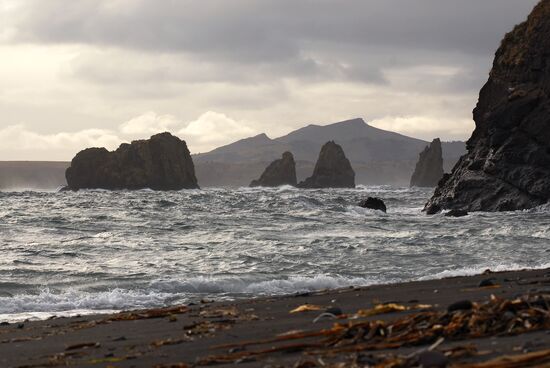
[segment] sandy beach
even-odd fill
[[[493,273],[487,272],[483,275],[358,288],[350,288],[276,297],[224,302],[203,300],[194,304],[160,309],[68,318],[54,318],[44,321],[0,325],[0,366],[5,367],[44,367],[67,366],[90,367],[187,367],[208,365],[254,367],[392,366],[523,367],[550,365],[550,318],[548,303],[550,296],[550,269],[542,270]],[[491,360],[513,354],[519,362],[492,365]]]

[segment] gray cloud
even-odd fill
[[[206,112],[221,113],[236,121],[247,121],[258,133],[264,131],[272,135],[282,134],[308,123],[326,123],[358,116],[375,120],[383,127],[418,136],[467,137],[472,130],[471,113],[479,90],[486,80],[493,54],[504,34],[524,19],[538,0],[77,0],[3,0],[10,6],[0,7],[0,55],[3,61],[0,91],[0,127],[22,123],[31,131],[43,134],[62,131],[76,132],[94,127],[112,131],[112,126],[154,110],[159,115],[171,114],[184,122],[193,121]]]
[[[417,0],[404,2],[400,0],[234,0],[229,2],[225,0],[198,1],[188,0],[129,1],[121,0],[27,0],[20,12],[16,40],[35,42],[70,42],[117,46],[146,50],[173,52],[187,52],[226,58],[246,62],[272,61],[295,58],[313,42],[334,43],[358,47],[377,45],[455,51],[467,53],[486,54],[512,25],[522,21],[537,0]]]
[[[158,56],[159,65],[148,65],[146,70],[126,59],[122,68],[104,62],[82,61],[75,69],[75,75],[102,83],[117,83],[129,78],[133,81],[148,79],[162,82],[166,80],[190,83],[215,82],[262,83],[274,78],[297,78],[310,81],[350,80],[356,82],[378,84],[386,83],[384,68],[424,64],[433,65],[462,65],[473,60],[486,64],[505,32],[522,20],[537,0],[446,0],[413,0],[404,4],[402,0],[239,0],[181,1],[113,0],[23,0],[17,10],[11,42],[87,44],[103,48],[132,49],[134,53]],[[179,70],[162,65],[168,55],[183,55],[192,63],[182,64],[187,70]]]

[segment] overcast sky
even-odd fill
[[[89,146],[106,146],[111,149],[123,141],[147,137],[156,132],[170,130],[186,140],[193,153],[203,152],[238,139],[264,132],[273,138],[310,123],[325,124],[359,116],[375,126],[426,139],[438,136],[446,140],[468,138],[473,128],[471,112],[477,100],[479,90],[487,79],[493,56],[504,34],[526,17],[538,0],[46,0],[0,0],[0,160],[70,160],[79,150]]]

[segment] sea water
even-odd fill
[[[550,207],[540,207],[532,210],[500,213],[475,213],[463,218],[448,218],[441,215],[427,216],[420,211],[432,192],[428,189],[361,186],[356,189],[299,190],[292,187],[188,190],[171,192],[142,191],[16,192],[0,192],[0,321],[8,321],[153,307],[197,301],[204,298],[218,300],[293,293],[323,289],[438,278],[479,273],[486,269],[503,270],[550,267]],[[387,213],[360,208],[356,203],[370,195],[383,198],[389,208]]]

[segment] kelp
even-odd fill
[[[541,351],[523,354],[502,356],[485,362],[468,364],[455,365],[456,368],[517,368],[540,367],[550,367],[550,350],[543,350]]]
[[[414,310],[429,309],[433,307],[430,305],[425,305],[421,304],[417,305],[411,307],[393,303],[386,304],[376,304],[373,308],[369,309],[363,309],[358,311],[351,318],[364,318],[373,316],[378,315],[390,313],[400,312]]]
[[[319,311],[323,309],[323,307],[315,305],[307,304],[303,305],[302,305],[294,309],[289,312],[291,314],[306,312],[313,311]]]
[[[121,321],[130,321],[144,319],[149,319],[171,317],[178,314],[183,314],[188,312],[189,308],[185,306],[176,306],[174,307],[160,308],[141,311],[135,311],[118,313],[110,317],[105,320],[106,322]]]
[[[331,328],[308,331],[301,331],[285,334],[268,339],[217,346],[212,349],[226,349],[231,348],[234,353],[215,355],[200,359],[197,363],[201,365],[217,364],[222,363],[227,364],[282,352],[301,352],[307,355],[335,357],[366,352],[372,352],[433,344],[442,341],[456,341],[495,336],[516,335],[550,328],[550,296],[546,294],[528,295],[513,299],[505,299],[492,296],[486,303],[471,303],[470,308],[447,311],[423,310],[390,321],[351,319],[336,323]],[[389,305],[367,310],[359,311],[351,317],[368,317],[378,314],[412,309],[396,305]],[[390,357],[380,361],[380,367],[406,367],[410,362],[411,357]],[[445,353],[450,357],[456,357],[473,354],[474,349],[461,347]],[[256,350],[244,350],[252,346],[256,346]],[[271,343],[267,349],[260,347]]]

